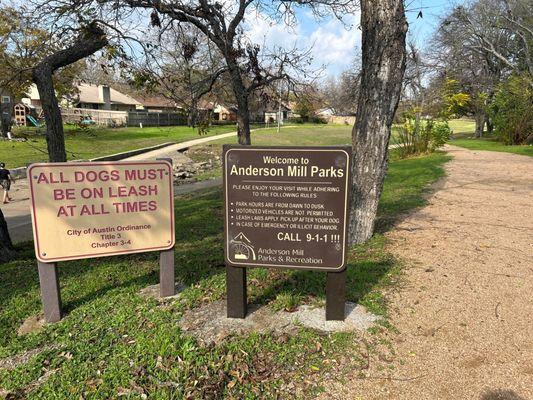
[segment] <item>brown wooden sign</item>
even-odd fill
[[[143,162],[98,162],[33,164],[27,170],[31,196],[31,209],[35,248],[37,258],[44,314],[47,322],[57,322],[62,318],[61,301],[57,262],[76,259],[153,251],[160,251],[160,297],[175,295],[174,245],[175,241],[174,226],[173,170],[170,159]]]
[[[225,257],[227,265],[235,267],[269,267],[292,268],[336,272],[345,269],[350,175],[351,151],[350,147],[269,147],[247,146],[224,146],[223,157],[224,169],[225,225]]]
[[[36,255],[41,262],[52,262],[139,252],[167,250],[174,246],[174,225],[172,167],[167,161],[152,161],[148,162],[107,162],[34,164],[29,167],[28,173],[31,196],[31,206]]]

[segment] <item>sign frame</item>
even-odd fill
[[[352,171],[353,155],[351,146],[252,146],[224,145],[222,154],[223,168],[224,227],[224,258],[226,265],[227,304],[227,318],[245,318],[247,313],[247,268],[264,268],[306,270],[311,270],[319,272],[326,272],[326,321],[341,321],[345,319],[346,280],[347,272],[347,264],[348,234],[350,214],[350,209],[352,190]],[[257,263],[243,264],[236,263],[229,259],[228,254],[229,243],[228,226],[229,216],[227,172],[227,153],[234,149],[242,150],[289,151],[295,150],[300,151],[343,151],[347,155],[345,196],[344,201],[344,234],[342,264],[337,268],[312,268],[281,265],[261,264]]]
[[[352,150],[350,146],[251,146],[229,145],[223,145],[223,194],[225,207],[224,214],[224,257],[226,265],[243,268],[271,268],[290,269],[309,270],[323,272],[342,272],[346,267],[346,258],[348,246],[348,232],[350,212],[349,208],[351,195],[352,165]],[[231,151],[258,151],[256,150],[269,151],[288,151],[311,152],[333,152],[337,151],[344,152],[347,158],[347,163],[346,167],[347,173],[346,177],[344,203],[344,216],[343,233],[344,239],[342,243],[343,249],[342,261],[340,265],[334,268],[330,267],[300,266],[290,266],[282,264],[275,265],[269,264],[263,264],[259,262],[241,263],[233,261],[228,257],[230,242],[228,233],[229,229],[229,212],[228,201],[227,156]]]
[[[119,161],[64,163],[35,163],[30,165],[27,170],[27,175],[30,187],[32,228],[35,240],[37,238],[36,231],[35,207],[31,173],[33,168],[40,166],[60,165],[64,167],[91,165],[117,164],[122,165],[145,165],[154,164],[169,166],[170,197],[171,239],[167,245],[155,248],[127,250],[123,251],[87,256],[68,257],[60,259],[44,260],[40,258],[39,248],[36,241],[35,246],[41,294],[45,321],[51,323],[60,321],[63,316],[58,269],[58,262],[86,258],[97,258],[125,254],[133,254],[154,251],[159,251],[160,281],[160,297],[175,296],[175,259],[174,255],[175,237],[174,191],[172,158],[159,158],[154,161],[137,162]]]
[[[30,192],[30,205],[35,252],[38,260],[43,263],[50,263],[80,259],[104,257],[117,255],[139,253],[154,251],[163,251],[173,248],[175,244],[175,223],[173,209],[174,205],[173,178],[172,164],[165,160],[160,160],[156,161],[143,161],[139,162],[129,161],[123,162],[115,161],[93,162],[57,163],[39,163],[31,164],[28,168],[27,173]],[[113,251],[98,251],[98,249],[92,253],[58,257],[47,257],[45,252],[41,249],[39,237],[39,231],[35,197],[34,190],[34,181],[33,170],[37,168],[58,166],[64,168],[88,167],[93,166],[114,166],[112,165],[129,166],[164,165],[168,168],[169,190],[169,207],[171,220],[169,230],[170,236],[165,245],[147,248],[138,248],[130,250],[126,249]]]

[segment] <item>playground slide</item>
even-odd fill
[[[27,115],[26,118],[30,123],[36,127],[41,127],[41,125],[33,116],[29,115]]]

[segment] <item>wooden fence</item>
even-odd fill
[[[187,120],[186,116],[180,114],[174,113],[160,113],[152,112],[154,113],[144,112],[128,112],[127,121],[127,126],[136,126],[138,127],[141,123],[144,127],[155,126],[178,126],[187,125]]]
[[[61,110],[63,121],[65,123],[78,123],[80,120],[89,119],[93,120],[97,125],[113,127],[118,126],[127,126],[128,112],[122,111],[103,110],[79,108],[65,108]]]

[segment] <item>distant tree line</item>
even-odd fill
[[[428,111],[433,113],[444,112],[456,116],[471,115],[476,120],[475,137],[480,137],[485,133],[496,134],[499,139],[508,144],[533,144],[533,3],[528,0],[477,0],[466,5],[453,8],[440,22],[422,66],[428,73],[431,81],[422,94],[426,97],[425,105]]]

